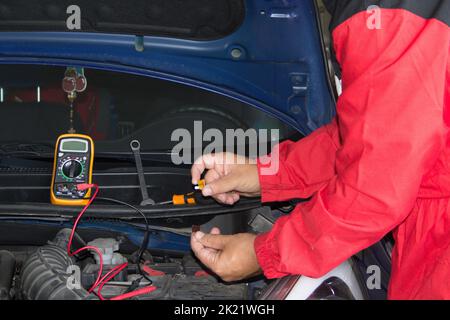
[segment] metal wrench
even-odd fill
[[[140,204],[142,206],[151,205],[155,205],[155,201],[149,197],[147,189],[147,185],[145,179],[145,178],[140,151],[140,143],[138,140],[134,140],[130,142],[130,146],[132,151],[134,155],[138,176],[140,187],[141,192],[142,196],[142,200]]]

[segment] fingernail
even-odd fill
[[[202,191],[203,195],[206,196],[210,196],[212,195],[212,191],[211,187],[207,186],[205,186]]]
[[[197,231],[194,235],[197,240],[201,240],[205,234],[203,232],[199,231]]]

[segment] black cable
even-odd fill
[[[142,259],[144,251],[146,250],[148,246],[150,229],[149,228],[149,223],[145,214],[138,208],[130,204],[116,199],[104,197],[96,197],[96,200],[101,200],[110,202],[126,206],[134,210],[142,216],[145,222],[145,231],[142,243],[140,248],[138,252],[138,256],[137,267],[140,274],[140,275],[148,281],[149,281],[150,286],[152,284],[152,280],[143,272],[141,268],[140,263]]]

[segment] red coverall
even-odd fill
[[[293,213],[278,220],[271,231],[256,237],[255,246],[258,260],[266,276],[272,278],[295,274],[320,277],[353,255],[375,243],[392,230],[396,241],[392,261],[392,272],[388,295],[389,299],[450,299],[450,97],[449,80],[450,74],[449,53],[450,33],[448,23],[450,12],[449,1],[419,1],[407,0],[377,1],[337,0],[333,5],[335,26],[332,33],[336,58],[342,69],[343,93],[337,102],[337,116],[333,121],[297,143],[286,142],[279,145],[280,167],[275,175],[263,175],[261,171],[265,164],[258,162],[263,203],[312,197],[310,201],[298,205]],[[374,13],[365,11],[369,4],[380,5],[381,29],[368,28]]]

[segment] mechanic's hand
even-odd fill
[[[226,282],[237,281],[260,274],[261,270],[258,264],[254,247],[254,242],[256,235],[245,233],[233,235],[221,235],[219,228],[213,228],[210,234],[205,234],[200,231],[196,232],[191,235],[191,246],[193,251],[197,257],[202,263]]]
[[[191,169],[192,179],[192,183],[196,184],[201,178],[202,173],[207,169],[205,177],[206,186],[203,188],[202,193],[205,196],[211,196],[219,202],[226,204],[231,205],[239,201],[240,196],[255,197],[260,195],[260,186],[257,165],[251,160],[247,158],[229,153],[220,153],[216,154],[207,154],[197,159]]]

